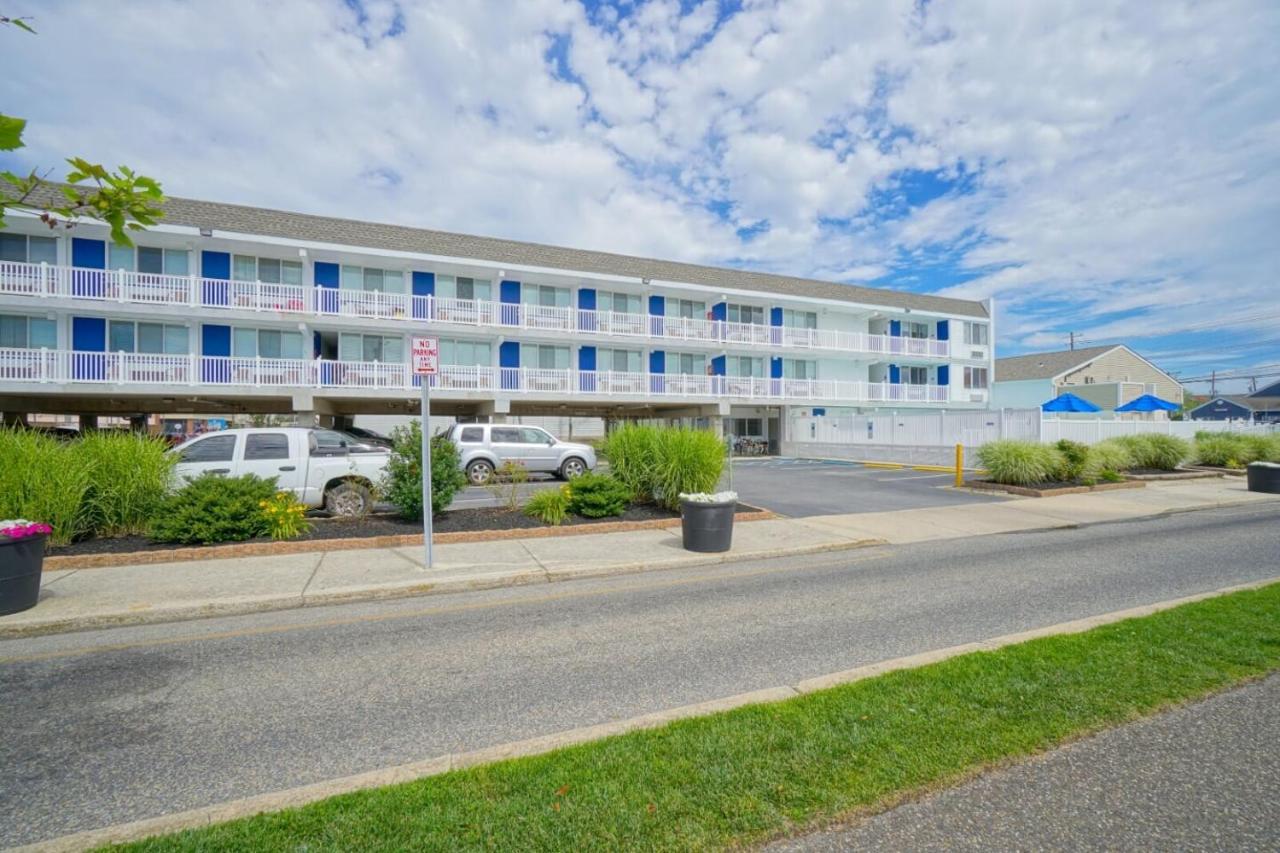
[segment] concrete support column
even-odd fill
[[[27,426],[27,413],[23,412],[17,412],[5,411],[3,414],[3,426],[11,428],[23,428]]]
[[[297,426],[307,428],[317,428],[321,426],[319,414],[313,411],[296,411]]]

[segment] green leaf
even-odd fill
[[[0,114],[0,151],[10,151],[23,147],[24,143],[21,138],[27,122],[23,119]]]

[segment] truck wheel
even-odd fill
[[[488,483],[493,476],[494,472],[494,468],[492,464],[486,460],[481,459],[471,462],[466,469],[466,474],[469,484],[476,486],[482,486]]]
[[[586,465],[584,461],[577,457],[570,457],[564,461],[560,469],[559,474],[560,478],[567,481],[577,478],[586,472]]]
[[[325,509],[332,515],[349,517],[366,515],[371,508],[372,502],[369,489],[357,482],[345,481],[331,488],[325,493],[324,500]]]

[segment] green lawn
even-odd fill
[[[1280,590],[1280,583],[1258,591],[1241,592],[1075,635],[1049,638],[887,675],[776,704],[753,706],[565,749],[550,754],[479,767],[139,843],[139,850],[389,850],[424,849],[580,850],[620,848],[650,850],[707,849],[756,840],[974,772],[985,765],[1047,749],[1063,741],[1240,683],[1280,667]]]

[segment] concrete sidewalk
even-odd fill
[[[1068,527],[1240,504],[1280,502],[1280,496],[1249,493],[1238,479],[1155,482],[1142,489],[896,511],[753,521],[736,525],[732,551],[718,556],[683,552],[678,528],[436,545],[433,569],[425,569],[421,547],[368,549],[45,572],[40,605],[23,613],[0,617],[0,638],[335,603],[463,591],[745,560],[843,550],[869,546]]]

